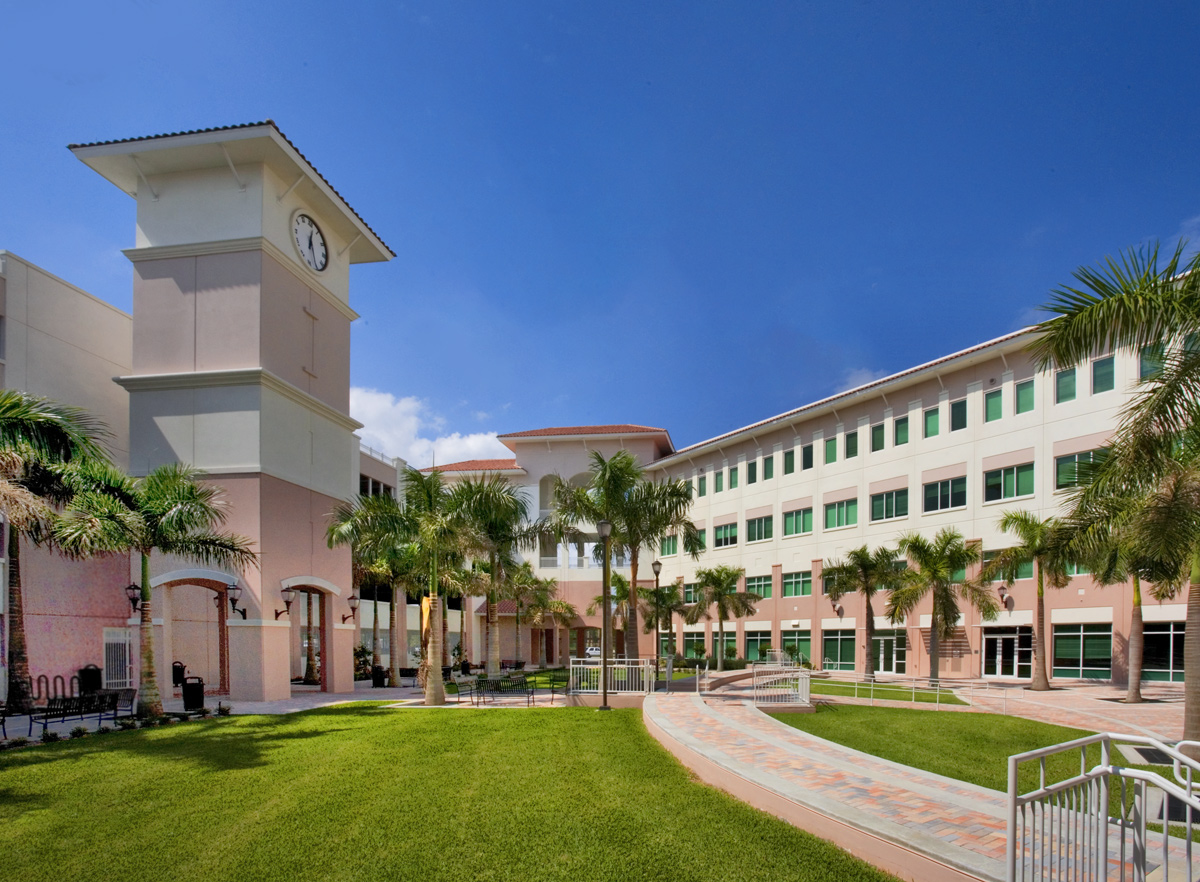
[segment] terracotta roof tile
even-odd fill
[[[435,468],[441,472],[493,471],[514,470],[519,468],[516,459],[476,459],[428,467],[421,469],[422,472],[432,472]]]
[[[517,606],[515,601],[511,600],[500,600],[497,604],[498,615],[503,616],[515,616],[517,611]],[[487,612],[487,601],[485,600],[480,602],[475,611],[476,614],[486,616]]]
[[[173,132],[78,144],[69,144],[67,149],[94,147],[153,140],[170,137],[226,131],[269,125],[295,150],[297,154],[330,189],[346,207],[395,258],[395,253],[320,172],[316,168],[313,164],[279,128],[272,119],[261,121]]]
[[[499,435],[500,439],[507,438],[563,436],[580,435],[620,435],[646,433],[665,433],[666,429],[629,424],[616,424],[612,425],[602,425],[555,427],[524,431]]]

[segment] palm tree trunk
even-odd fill
[[[631,552],[630,560],[631,574],[628,601],[629,608],[623,622],[624,630],[624,646],[626,659],[640,659],[639,650],[638,613],[637,607],[638,595],[637,579],[639,564],[639,549],[634,548]]]
[[[306,603],[306,632],[307,639],[306,644],[306,664],[303,683],[307,685],[320,685],[320,680],[316,657],[316,650],[314,638],[314,615],[313,592],[305,589]]]
[[[725,654],[724,649],[723,629],[724,619],[722,616],[718,616],[718,640],[716,649],[717,659],[717,672],[723,672],[723,663]]]
[[[543,670],[546,666],[546,655],[545,651],[546,637],[546,629],[537,629],[538,636],[536,640],[537,646],[537,667]]]
[[[373,599],[372,648],[372,666],[380,666],[379,643],[379,620],[378,597],[378,588],[373,588]]]
[[[680,613],[679,628],[676,634],[677,637],[674,649],[674,655],[678,655],[682,657],[684,652],[684,644],[683,640],[684,636],[684,616],[682,612]]]
[[[1046,658],[1045,623],[1044,592],[1044,577],[1040,563],[1035,561],[1035,566],[1037,570],[1037,590],[1035,620],[1035,632],[1033,636],[1033,674],[1030,689],[1034,691],[1045,691],[1050,689],[1047,673]]]
[[[388,625],[389,647],[389,686],[395,687],[399,685],[399,675],[400,659],[397,624],[397,595],[400,593],[394,583],[391,587],[391,601],[389,605],[389,621]]]
[[[154,656],[149,555],[142,551],[141,556],[141,589],[140,648],[141,662],[139,684],[138,707],[139,716],[154,718],[163,716],[163,708],[157,682]]]
[[[865,627],[866,653],[864,663],[864,676],[869,681],[873,680],[875,676],[874,660],[873,656],[874,620],[873,608],[871,602],[870,594],[864,594],[865,606]]]
[[[10,523],[8,532],[9,552],[8,597],[9,627],[9,649],[7,705],[10,712],[26,712],[33,702],[29,690],[30,675],[23,615],[23,596],[20,571],[20,534]]]
[[[931,622],[930,637],[930,681],[931,685],[936,685],[939,678],[940,667],[939,648],[939,631],[935,617]]]
[[[486,666],[488,678],[499,677],[501,659],[499,643],[500,637],[498,621],[498,587],[501,577],[498,555],[492,553],[490,561],[491,570],[490,577],[492,583],[487,595],[487,645]]]
[[[1196,552],[1193,556],[1188,594],[1185,631],[1184,670],[1184,722],[1183,739],[1189,741],[1200,741],[1200,558]],[[1188,747],[1184,752],[1194,758],[1200,758],[1200,750]]]
[[[521,636],[520,625],[522,605],[518,599],[515,620],[515,631],[514,629],[515,639],[514,660],[518,661],[522,660],[521,645]]]
[[[1142,672],[1144,647],[1142,602],[1139,578],[1135,573],[1132,578],[1133,595],[1128,645],[1128,681],[1126,703],[1142,703],[1140,684]]]
[[[393,599],[394,605],[399,605],[396,611],[397,619],[396,624],[398,643],[398,667],[410,667],[409,660],[408,631],[407,625],[408,621],[408,597],[406,587],[398,587],[397,594]]]
[[[440,658],[440,665],[444,667],[450,664],[449,656],[448,637],[448,615],[446,615],[448,608],[439,606],[442,611],[441,618],[441,630],[442,644]]]
[[[473,639],[473,615],[469,615],[470,598],[464,594],[461,599],[460,624],[460,661],[470,662]]]
[[[430,595],[430,646],[426,654],[425,705],[430,706],[444,705],[446,700],[440,667],[437,661],[442,658],[443,646],[441,598],[435,593]]]

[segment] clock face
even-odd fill
[[[294,238],[301,257],[310,268],[317,271],[323,271],[327,264],[327,246],[323,235],[313,219],[304,213],[296,215],[293,225]]]

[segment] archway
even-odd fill
[[[331,676],[330,654],[334,651],[333,626],[338,620],[334,618],[333,598],[342,596],[342,589],[334,583],[316,576],[298,576],[280,580],[280,590],[290,588],[297,592],[290,617],[291,631],[288,647],[290,686],[294,692],[299,685],[301,692],[307,686],[314,686],[322,692],[335,691]],[[318,672],[317,682],[311,685],[307,676],[310,658],[316,663]],[[310,598],[313,617],[309,620]],[[357,617],[353,621],[357,627]]]
[[[228,588],[238,583],[236,577],[219,571],[203,569],[188,569],[168,572],[152,578],[150,587],[158,592],[153,604],[162,625],[156,626],[157,672],[161,691],[164,696],[174,696],[177,690],[172,679],[173,662],[183,663],[185,676],[198,676],[204,681],[206,694],[229,695],[230,689],[229,615]]]

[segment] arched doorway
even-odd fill
[[[292,625],[288,648],[291,687],[295,692],[314,688],[322,692],[335,691],[330,674],[331,667],[329,654],[335,651],[333,638],[334,612],[333,598],[342,596],[342,589],[334,583],[316,576],[299,576],[281,580],[280,589],[291,588],[297,592],[290,617]],[[310,662],[315,664],[319,673],[315,683],[308,682],[312,677],[307,677]],[[311,608],[312,620],[308,619]]]
[[[204,682],[205,694],[228,696],[230,689],[229,617],[231,613],[227,589],[238,582],[234,576],[219,571],[194,569],[168,572],[151,579],[151,587],[157,592],[153,604],[161,624],[156,626],[156,665],[160,689],[164,696],[178,695],[172,677],[172,665],[177,662],[183,665],[185,676],[200,677]]]

